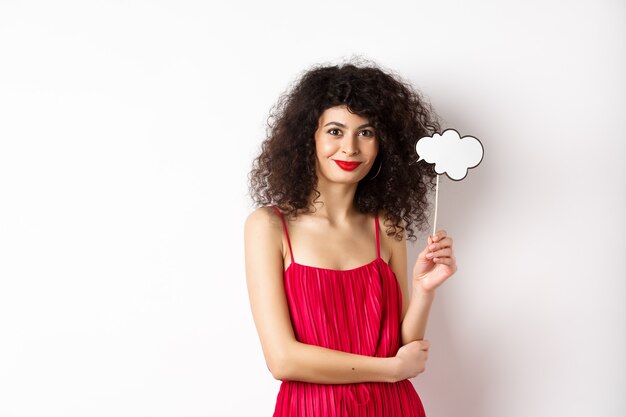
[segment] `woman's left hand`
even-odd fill
[[[456,259],[453,253],[452,244],[452,239],[448,236],[444,230],[439,230],[433,235],[428,237],[428,243],[422,252],[419,254],[413,269],[413,289],[421,290],[423,292],[432,292],[457,271]]]

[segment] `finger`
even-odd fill
[[[425,253],[427,253],[430,249],[431,246],[436,243],[432,240],[432,236],[428,236],[428,241],[424,248],[422,252]]]
[[[442,257],[438,258],[434,258],[433,261],[434,262],[438,264],[445,264],[451,266],[453,265],[454,261],[449,257]]]
[[[432,244],[426,244],[420,254],[421,255],[428,253],[431,249],[430,250],[430,246],[432,246]]]
[[[433,235],[433,239],[435,242],[443,238],[447,235],[447,232],[444,230],[439,230]]]
[[[445,264],[450,266],[454,268],[456,268],[456,258],[453,256],[449,257],[440,257],[433,259],[433,262],[439,264]]]
[[[428,245],[428,249],[432,251],[432,250],[439,249],[446,247],[451,247],[453,243],[451,237],[447,237],[436,243],[433,243]]]
[[[429,252],[426,256],[427,258],[429,257],[433,258],[440,257],[447,257],[452,255],[452,248],[447,247],[433,252]]]

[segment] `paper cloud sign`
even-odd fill
[[[431,136],[423,137],[417,141],[415,148],[419,158],[416,162],[423,160],[434,165],[435,172],[438,174],[436,178],[435,211],[433,230],[433,235],[436,231],[438,204],[439,176],[445,173],[451,180],[460,181],[466,177],[469,169],[478,166],[483,159],[484,149],[481,142],[477,138],[470,136],[461,137],[457,131],[453,129],[447,129],[441,134],[435,133]]]
[[[437,174],[441,174],[445,173],[449,178],[456,181],[460,181],[467,175],[468,169],[476,167],[482,161],[483,155],[483,146],[479,140],[471,136],[460,137],[459,133],[453,129],[447,129],[441,135],[436,133],[432,136],[424,137],[419,140],[416,145],[416,151],[420,158],[419,159],[435,165],[434,169]]]

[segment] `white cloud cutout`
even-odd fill
[[[416,145],[416,151],[419,157],[418,161],[422,160],[435,165],[435,173],[440,174],[445,173],[451,179],[457,181],[462,180],[467,174],[468,169],[475,167],[482,161],[484,151],[481,143],[478,139],[471,136],[460,137],[459,133],[453,129],[447,129],[441,134],[435,133],[431,136],[420,138]]]

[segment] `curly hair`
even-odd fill
[[[427,224],[426,211],[428,207],[427,191],[433,189],[436,175],[431,165],[422,160],[418,162],[415,147],[418,138],[431,135],[440,129],[438,118],[431,106],[410,84],[392,71],[383,69],[371,61],[355,60],[337,65],[316,65],[305,71],[291,87],[280,96],[267,118],[266,137],[248,175],[250,195],[258,206],[276,205],[288,216],[314,212],[309,198],[314,191],[316,195],[315,200],[321,195],[316,188],[317,183],[314,135],[318,127],[319,119],[326,109],[345,104],[349,111],[367,119],[373,126],[379,139],[379,151],[373,166],[383,165],[374,180],[368,180],[371,171],[358,183],[354,200],[356,208],[362,213],[374,213],[381,209],[385,211],[385,224],[390,221],[388,235],[400,240],[406,227],[408,233],[407,240],[415,240],[412,223],[422,232]]]

